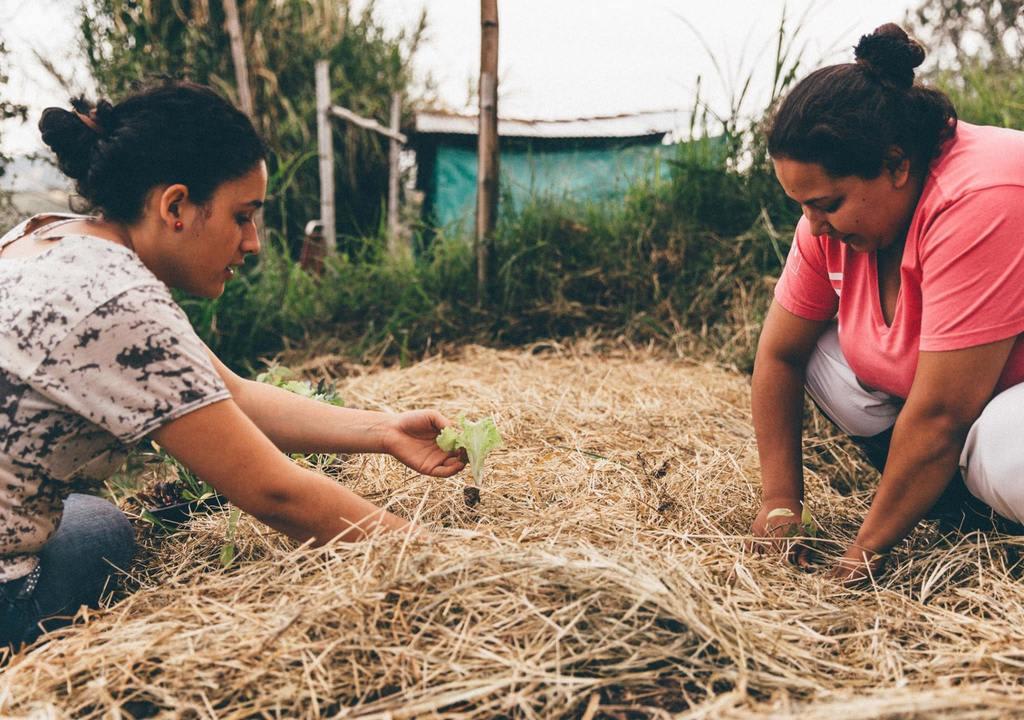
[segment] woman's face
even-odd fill
[[[183,233],[172,236],[171,242],[175,256],[170,276],[165,280],[168,284],[202,297],[215,298],[222,294],[226,283],[243,263],[246,255],[260,252],[260,243],[257,233],[255,217],[264,202],[267,183],[267,166],[262,161],[243,177],[225,182],[217,188],[209,202],[201,206],[190,205],[179,210],[186,229]]]
[[[832,177],[821,165],[781,157],[773,159],[776,176],[787,195],[799,203],[814,235],[827,235],[860,252],[870,252],[885,248],[904,238],[920,192],[919,183],[914,182],[909,171],[909,162],[904,160],[896,170],[884,169],[878,177],[869,180],[856,176]]]

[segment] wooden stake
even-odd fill
[[[254,105],[249,80],[246,56],[236,0],[223,0],[223,5],[230,42],[241,109],[252,119],[254,118]]]
[[[498,110],[498,50],[499,30],[497,0],[481,0],[481,67],[479,85],[478,181],[476,225],[477,292],[479,304],[483,304],[488,280],[488,258],[497,216],[499,187],[498,178],[499,155],[497,126]]]
[[[403,247],[400,236],[401,231],[399,210],[400,194],[400,157],[401,145],[395,136],[400,133],[402,94],[395,91],[392,96],[390,115],[390,129],[392,133],[389,142],[389,176],[387,214],[388,232],[388,246],[389,252],[394,258],[403,254],[410,248]]]
[[[332,136],[329,62],[325,60],[318,60],[315,65],[317,128],[320,182],[321,225],[327,254],[333,254],[336,249],[336,234],[334,186],[334,161]]]

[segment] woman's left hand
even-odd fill
[[[442,429],[452,423],[437,411],[429,410],[420,410],[400,413],[394,416],[391,425],[388,429],[384,447],[387,452],[416,472],[437,477],[449,477],[461,471],[466,465],[462,451],[446,452],[437,445],[436,438]]]
[[[877,579],[882,572],[886,554],[869,550],[858,545],[852,544],[829,573],[829,577],[845,585],[859,585]]]

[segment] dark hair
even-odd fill
[[[820,164],[831,175],[837,177],[855,175],[869,180],[877,177],[885,167],[891,146],[897,146],[910,161],[912,172],[923,173],[940,152],[944,142],[954,135],[957,115],[953,104],[945,94],[914,83],[914,69],[923,62],[926,51],[897,25],[889,23],[861,38],[855,49],[856,62],[834,65],[817,70],[797,84],[781,104],[771,121],[768,136],[768,152],[773,156]]]
[[[76,191],[92,208],[100,210],[108,219],[131,223],[140,218],[148,191],[159,185],[181,183],[188,186],[191,200],[199,204],[207,202],[222,183],[241,177],[266,158],[266,147],[247,116],[207,86],[181,81],[163,81],[138,90],[115,105],[103,99],[95,105],[80,97],[71,101],[73,111],[52,107],[44,110],[38,124],[44,142],[55,151],[60,169],[76,182]]]

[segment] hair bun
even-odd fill
[[[92,116],[98,125],[101,136],[106,137],[114,133],[116,126],[115,110],[113,105],[107,100],[100,100],[91,111]]]
[[[87,126],[75,113],[62,108],[50,107],[44,110],[40,118],[38,125],[44,143],[52,149],[56,156],[60,168],[65,175],[76,180],[84,178],[89,169],[91,153],[98,140],[98,134]]]
[[[888,23],[877,28],[873,33],[862,36],[855,48],[855,56],[857,63],[881,80],[902,88],[910,88],[914,83],[914,69],[924,61],[926,51],[918,42],[914,40],[899,26],[893,23]]]

